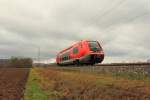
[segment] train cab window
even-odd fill
[[[78,53],[78,48],[77,47],[73,49],[73,53],[76,54]]]
[[[102,50],[101,46],[97,43],[99,42],[93,41],[89,41],[88,44],[89,42],[89,46],[92,52],[93,51],[98,51]]]

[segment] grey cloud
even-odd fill
[[[116,57],[130,57],[134,56],[138,58],[142,58],[144,59],[150,57],[150,53],[147,52],[150,50],[149,40],[150,32],[149,26],[150,22],[149,18],[150,6],[150,2],[147,0],[143,0],[139,1],[135,0],[126,0],[118,5],[121,0],[93,0],[95,1],[87,0],[61,0],[63,1],[57,0],[22,0],[24,1],[16,0],[11,1],[7,0],[2,0],[0,3],[0,57],[21,56],[27,56],[35,58],[37,57],[37,51],[40,46],[41,50],[41,58],[51,58],[55,57],[58,52],[63,49],[77,41],[85,39],[94,40],[99,40],[105,52],[106,56]]]

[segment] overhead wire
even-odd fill
[[[116,4],[112,5],[109,9],[106,10],[102,13],[101,14],[97,13],[96,15],[89,19],[88,23],[85,25],[88,26],[92,24],[96,22],[94,21],[98,21],[94,19],[97,19],[97,17],[100,18],[100,19],[113,12],[113,10],[118,8],[119,7],[126,1],[128,0],[119,0]],[[112,4],[113,4],[113,3],[112,2]],[[101,10],[102,10],[102,9],[101,8]],[[104,10],[104,9],[103,8],[103,10]]]
[[[123,0],[119,1],[116,5],[119,5],[117,7],[113,6],[114,7],[108,8],[110,9],[105,12],[101,14],[101,17],[103,17],[111,13],[112,11],[113,13],[113,10],[117,8],[121,5],[126,1],[128,0]],[[144,13],[137,15],[131,18],[126,19],[128,18],[124,19],[124,22],[130,22],[128,21],[132,22],[138,19],[139,18],[147,15],[150,14],[150,12],[144,12]],[[109,27],[105,29],[107,30],[104,32],[110,32],[111,28],[110,27],[115,24],[113,23],[112,23],[109,25],[105,27]],[[91,25],[93,23],[88,23],[88,25]],[[100,15],[96,15],[95,17],[99,16]],[[119,20],[122,19],[121,17]],[[111,9],[112,8],[114,9]],[[94,22],[94,21],[93,20],[93,22]]]

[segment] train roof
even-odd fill
[[[88,41],[86,40],[82,40],[80,41],[75,43],[71,46],[59,52],[59,54],[64,52],[65,51],[69,50],[70,49],[79,43],[84,41]]]
[[[71,46],[59,52],[59,54],[64,52],[70,49],[76,45],[81,42],[87,42],[91,41],[95,42],[97,41],[89,40],[81,40],[75,43]]]

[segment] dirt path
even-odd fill
[[[0,68],[0,100],[19,100],[23,99],[23,93],[26,82],[28,77],[29,71],[29,69],[27,68]]]

